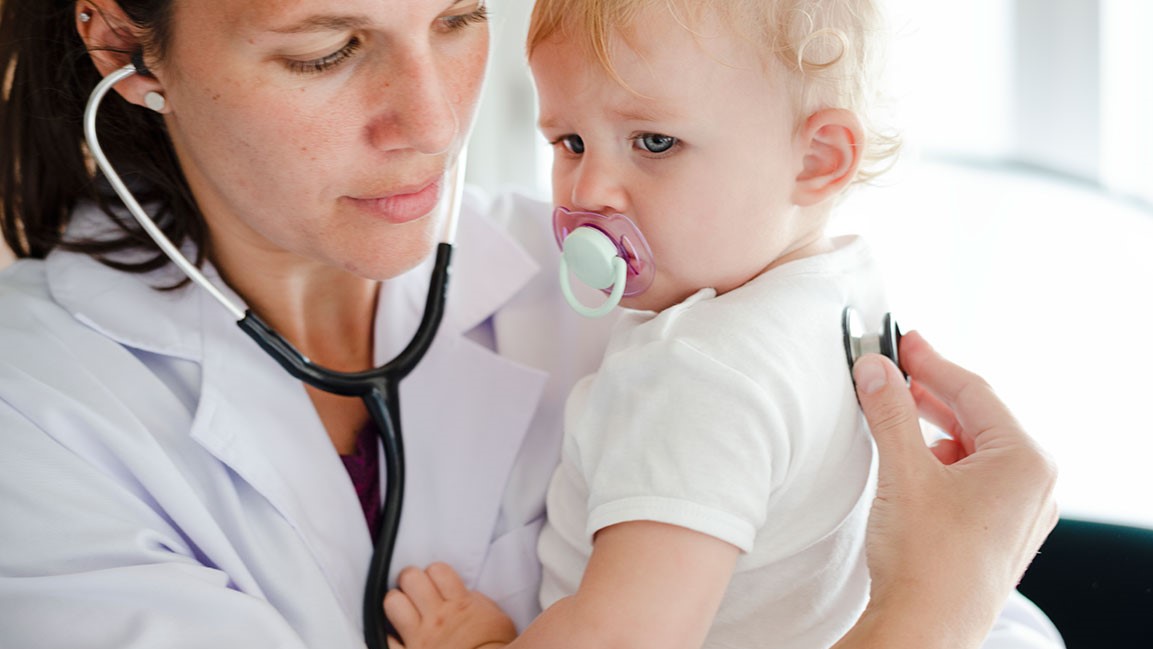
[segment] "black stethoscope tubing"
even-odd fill
[[[362,399],[378,431],[383,447],[385,483],[380,521],[366,584],[363,606],[364,636],[369,649],[386,649],[388,635],[392,630],[383,610],[383,598],[388,588],[388,577],[398,532],[403,501],[405,465],[399,403],[399,383],[416,367],[431,345],[444,315],[453,245],[446,241],[438,244],[424,312],[417,330],[410,342],[393,360],[380,367],[360,372],[337,372],[314,363],[249,309],[241,309],[186,259],[145,212],[105,156],[96,133],[96,115],[102,99],[114,85],[134,74],[150,74],[137,55],[132,63],[108,75],[92,90],[84,116],[84,131],[93,159],[134,218],[161,249],[192,281],[202,287],[237,319],[237,325],[292,376],[322,391]],[[447,230],[451,237],[458,215],[464,159],[462,150],[453,175]]]
[[[249,335],[291,375],[318,389],[339,395],[360,397],[368,410],[382,442],[385,478],[379,527],[367,578],[363,607],[364,638],[371,649],[385,649],[392,628],[383,612],[383,599],[388,589],[388,577],[399,527],[404,494],[405,461],[400,418],[399,382],[413,370],[431,345],[443,316],[449,276],[452,246],[446,243],[439,243],[424,314],[416,333],[405,349],[393,360],[380,367],[357,373],[336,372],[313,363],[255,314],[248,310],[238,325]]]

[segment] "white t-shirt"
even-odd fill
[[[562,462],[554,475],[548,496],[548,521],[538,547],[544,570],[541,596],[544,607],[575,592],[592,549],[592,537],[599,529],[626,521],[649,520],[682,526],[720,538],[743,552],[704,646],[807,649],[831,645],[856,621],[867,600],[868,578],[864,550],[866,521],[872,496],[872,444],[859,410],[842,341],[841,313],[850,304],[877,322],[883,306],[874,265],[862,240],[842,237],[831,252],[784,264],[719,297],[709,288],[660,313],[627,311],[615,330],[598,372],[578,382],[567,401]]]

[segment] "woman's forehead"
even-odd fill
[[[404,25],[413,20],[426,20],[458,6],[477,4],[478,0],[192,0],[178,1],[174,2],[174,16],[178,28],[185,26],[229,26],[231,31],[273,31],[282,32],[342,29],[350,26],[368,28],[386,28],[391,25]]]

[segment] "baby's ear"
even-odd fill
[[[815,205],[840,193],[851,183],[860,165],[864,141],[864,130],[856,114],[845,109],[822,109],[808,117],[797,136],[797,143],[802,159],[802,168],[796,179],[792,201],[799,206]]]

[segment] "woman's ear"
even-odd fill
[[[800,172],[797,176],[792,201],[799,206],[815,205],[840,193],[852,182],[861,163],[864,131],[860,121],[854,112],[843,109],[822,109],[809,116],[798,135],[798,145],[802,160]]]
[[[75,22],[79,36],[84,43],[95,66],[102,76],[106,76],[130,63],[131,54],[143,48],[143,38],[138,29],[114,0],[85,0],[77,3],[75,11]],[[130,103],[150,108],[158,112],[167,112],[163,105],[163,86],[156,76],[137,74],[129,77],[117,84],[114,90]]]

